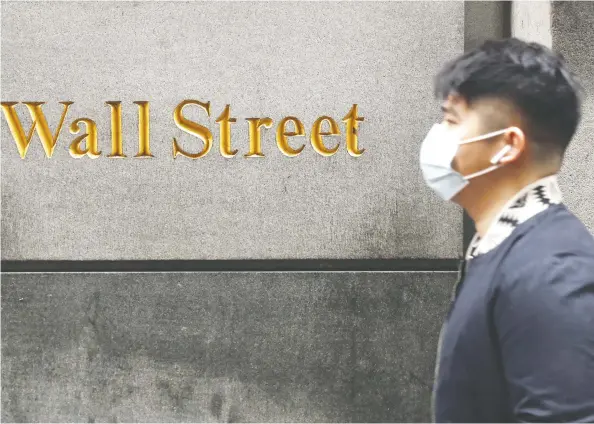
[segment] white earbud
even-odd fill
[[[510,145],[506,145],[504,148],[491,159],[491,164],[495,165],[496,164],[512,149],[512,146]]]

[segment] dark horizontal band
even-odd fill
[[[16,261],[5,260],[1,262],[1,272],[124,272],[191,272],[217,271],[221,272],[262,271],[409,271],[457,271],[459,259],[412,259],[400,258],[398,259],[332,259],[320,260],[316,259],[248,260],[133,260],[53,261],[30,260]]]

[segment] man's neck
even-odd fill
[[[478,187],[472,192],[464,193],[464,198],[459,202],[464,208],[475,224],[476,230],[480,237],[484,237],[494,219],[507,203],[519,192],[525,187],[534,182],[546,176],[541,174],[519,177],[514,177],[504,181],[492,182],[483,186],[489,189]]]
[[[507,186],[499,190],[497,194],[494,193],[495,189],[488,192],[483,192],[481,196],[465,208],[468,214],[475,223],[476,230],[480,237],[484,237],[488,229],[498,213],[501,211],[504,206],[521,188],[517,189],[515,187]]]

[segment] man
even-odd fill
[[[461,273],[440,338],[433,401],[436,422],[594,422],[594,239],[587,229],[563,204],[556,176],[560,169],[563,156],[581,118],[578,86],[562,58],[541,45],[509,39],[489,42],[447,64],[436,78],[436,94],[443,99],[444,122],[433,127],[422,144],[420,159],[425,180],[441,197],[461,205],[476,224],[476,232],[461,267]]]

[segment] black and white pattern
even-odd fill
[[[507,224],[513,228],[520,224],[519,223],[518,219],[511,217],[503,215],[499,218],[499,220],[498,222],[502,224]]]
[[[547,205],[549,205],[551,202],[549,194],[546,191],[546,187],[543,185],[538,185],[538,186],[534,188],[533,192],[536,197],[540,203]]]
[[[525,207],[527,200],[528,196],[527,192],[526,194],[520,196],[510,207],[511,208],[520,208]]]
[[[550,205],[562,203],[562,195],[558,185],[557,175],[553,175],[539,180],[523,189],[503,208],[489,228],[485,236],[481,238],[477,232],[471,242],[466,255],[467,260],[485,253],[495,248],[509,236],[517,226],[537,214],[547,209]]]

